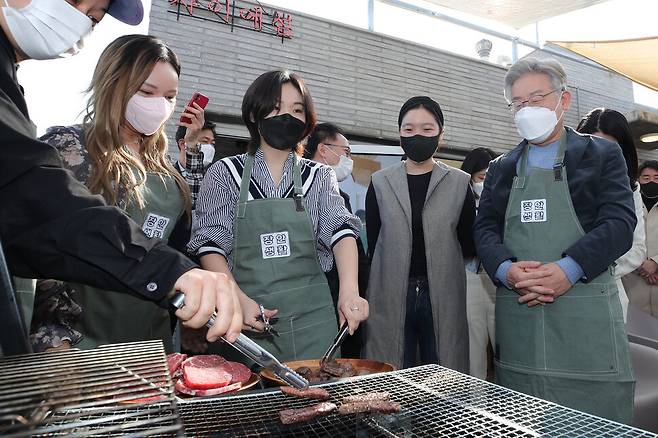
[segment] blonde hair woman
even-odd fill
[[[180,65],[176,55],[165,43],[151,36],[127,35],[117,39],[104,50],[93,75],[86,115],[82,125],[51,128],[42,139],[58,149],[64,163],[91,191],[104,197],[108,203],[122,208],[152,238],[168,240],[170,245],[182,248],[189,238],[189,213],[191,200],[186,182],[168,161],[164,125],[173,112],[178,88]],[[32,329],[32,341],[36,351],[75,343],[84,348],[92,348],[100,344],[155,339],[162,339],[168,349],[171,344],[171,327],[167,310],[124,294],[100,290],[84,285],[73,285],[48,280],[39,282],[42,292],[47,288],[49,301],[38,303]],[[187,107],[186,114],[193,121],[185,125],[193,136],[204,123],[203,109]],[[82,314],[76,302],[82,307]]]

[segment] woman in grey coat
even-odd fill
[[[437,161],[433,157],[444,134],[444,117],[439,104],[427,96],[418,96],[408,100],[401,108],[398,120],[401,145],[408,159],[373,174],[366,198],[366,227],[372,264],[368,292],[371,313],[367,325],[364,357],[389,362],[400,369],[433,362],[468,374],[469,368],[468,331],[466,313],[466,286],[463,258],[475,256],[472,228],[475,216],[474,196],[469,186],[470,175]]]

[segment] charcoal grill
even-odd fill
[[[212,399],[202,399],[179,402],[179,406],[187,435],[195,437],[250,437],[273,436],[308,437],[484,437],[571,437],[581,436],[604,437],[657,437],[654,434],[580,412],[500,387],[436,365],[430,365],[393,372],[359,377],[323,385],[331,394],[333,402],[338,404],[344,396],[375,391],[389,391],[392,400],[402,403],[402,413],[390,415],[367,415],[361,414],[346,416],[335,414],[303,424],[286,426],[280,423],[278,413],[281,409],[307,407],[316,402],[283,396],[278,390]]]
[[[111,345],[85,351],[75,350],[7,357],[0,359],[0,437],[79,436],[182,436],[182,426],[167,367],[164,350],[161,341],[150,341]]]

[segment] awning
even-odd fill
[[[551,43],[567,49],[598,63],[636,82],[652,89],[658,91],[658,37],[649,37],[636,39],[608,41],[589,41],[585,42],[579,41],[551,41]]]
[[[426,0],[432,3],[476,16],[493,20],[509,25],[517,29],[536,22],[604,2],[609,0],[486,0],[472,1],[456,0]]]

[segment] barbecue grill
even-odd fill
[[[88,351],[71,350],[60,352],[7,357],[0,360],[0,437],[63,436],[182,436],[182,424],[167,367],[164,350],[161,341],[152,341],[111,345]]]
[[[497,386],[436,365],[430,365],[392,372],[357,377],[320,385],[328,390],[334,403],[340,404],[344,396],[389,391],[392,400],[402,404],[402,413],[388,415],[378,414],[331,415],[302,424],[286,426],[280,423],[279,412],[284,409],[310,406],[318,401],[285,396],[277,389],[255,391],[246,395],[235,395],[213,398],[180,400],[174,397],[162,345],[159,341],[111,345],[88,351],[71,351],[10,357],[0,360],[0,436],[16,437],[69,436],[183,436],[183,427],[188,437],[256,437],[260,436],[313,437],[558,437],[592,436],[597,437],[658,437],[654,434],[583,413]]]
[[[179,404],[187,436],[240,437],[277,436],[302,437],[469,437],[569,437],[582,436],[605,437],[657,437],[654,434],[567,408],[482,381],[437,365],[428,365],[392,372],[358,377],[322,385],[332,396],[331,401],[339,405],[344,396],[362,393],[388,391],[392,400],[402,404],[402,413],[389,415],[358,414],[346,416],[334,414],[303,424],[285,426],[279,422],[279,410],[309,406],[318,402],[284,396],[278,390],[226,397],[185,401]]]

